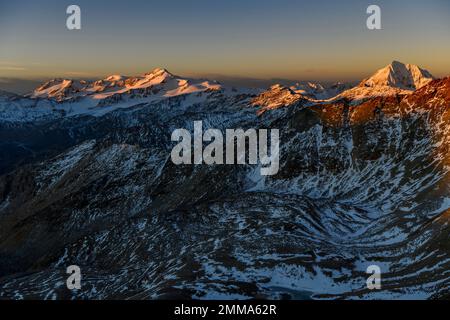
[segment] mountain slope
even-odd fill
[[[245,95],[249,98],[259,94],[263,109],[277,109],[281,107],[290,105],[297,100],[303,100],[304,104],[327,103],[344,99],[356,104],[373,97],[384,96],[403,96],[409,94],[432,80],[432,76],[426,71],[414,65],[407,65],[394,61],[392,64],[378,71],[371,77],[363,81],[356,87],[349,89],[349,85],[339,83],[329,86],[309,82],[297,84],[288,88],[280,85],[275,85],[265,91],[257,89],[235,88],[227,87],[213,81],[192,79],[177,77],[164,69],[158,68],[141,76],[131,77],[119,75],[112,75],[100,80],[92,81],[64,79],[54,79],[43,84],[27,97],[14,97],[14,108],[0,103],[0,121],[11,122],[18,122],[37,121],[84,115],[100,116],[118,109],[132,108],[137,105],[151,103],[178,96],[190,96],[190,104],[194,104],[209,98],[217,93],[232,96]],[[39,104],[39,108],[34,107]]]
[[[434,81],[406,96],[372,97],[357,105],[344,101],[315,104],[288,88],[277,86],[257,97],[212,92],[208,97],[186,107],[184,100],[190,96],[177,96],[144,104],[137,108],[116,110],[98,117],[63,118],[46,125],[8,128],[9,142],[23,134],[42,138],[37,145],[46,150],[57,149],[56,153],[0,176],[0,297],[43,298],[200,298],[350,298],[440,298],[448,296],[450,280],[449,212],[450,78]],[[176,166],[170,160],[171,134],[176,127],[192,130],[193,122],[202,118],[205,128],[280,128],[280,173],[271,177],[261,177],[256,166]],[[75,293],[65,289],[65,266],[79,264],[83,273],[83,289]],[[382,290],[372,292],[366,288],[366,267],[374,263],[382,268]],[[45,146],[40,141],[52,141],[56,137],[66,137],[68,144]]]

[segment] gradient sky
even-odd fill
[[[137,75],[157,67],[164,67],[173,73],[187,76],[263,78],[280,78],[298,80],[339,81],[355,81],[365,77],[394,60],[420,65],[439,77],[450,74],[450,0],[395,0],[383,1],[369,0],[315,1],[273,0],[163,0],[130,0],[126,1],[100,0],[13,0],[0,0],[0,78],[41,79],[54,77],[95,78],[113,74]],[[381,6],[383,31],[371,31],[366,28],[366,9],[370,3]],[[71,4],[78,4],[82,11],[82,31],[70,31],[66,29],[66,7]]]

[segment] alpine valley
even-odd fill
[[[228,87],[215,81],[181,78],[161,68],[134,78],[116,74],[97,81],[58,79],[49,81],[25,96],[0,92],[0,298],[5,299],[271,299],[449,299],[450,292],[450,78],[438,79],[419,67],[394,61],[354,87],[339,83],[329,86],[313,83],[300,83],[290,86],[274,85],[267,90]],[[274,176],[261,176],[258,165],[174,165],[169,157],[172,149],[171,133],[180,127],[193,132],[194,121],[202,121],[204,128],[280,129],[280,171]],[[82,273],[82,289],[71,291],[66,288],[66,267],[78,265]],[[381,290],[368,290],[366,282],[369,265],[379,265],[381,272]]]

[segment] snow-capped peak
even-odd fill
[[[76,80],[56,78],[46,82],[35,90],[31,95],[32,98],[54,98],[58,100],[64,100],[67,96],[71,96],[81,91],[85,90],[88,86],[90,82],[83,80]]]
[[[173,78],[174,76],[174,75],[164,68],[156,68],[149,72],[144,74],[145,77],[150,78],[162,77],[167,78]]]
[[[397,88],[404,90],[415,90],[424,86],[435,78],[426,70],[422,69],[416,65],[402,63],[394,60],[391,64],[379,70],[369,78],[361,82],[360,86],[367,87],[376,87],[385,86]]]
[[[406,95],[410,94],[416,90],[421,88],[430,83],[434,78],[429,72],[415,65],[402,63],[394,60],[392,63],[377,71],[370,77],[364,80],[357,86],[345,91],[328,101],[338,100],[343,98],[350,101],[353,104],[357,104],[363,101],[374,97]]]

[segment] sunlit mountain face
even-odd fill
[[[438,78],[418,66],[395,61],[354,86],[344,83],[326,85],[314,82],[293,83],[289,86],[275,84],[267,89],[252,89],[228,86],[215,81],[181,77],[161,68],[136,76],[113,75],[97,80],[55,79],[44,83],[27,95],[0,92],[0,297],[8,299],[146,299],[169,298],[196,299],[238,299],[261,298],[286,299],[443,299],[449,297],[450,275],[450,183],[450,78]],[[175,144],[170,135],[179,127],[193,133],[193,122],[202,120],[203,130],[216,129],[224,133],[230,128],[279,129],[279,171],[273,175],[262,175],[258,165],[174,164],[170,156]],[[69,291],[66,286],[66,268],[71,265],[79,266],[83,274],[83,290]],[[374,290],[367,287],[367,267],[376,265],[381,271],[382,287]]]

